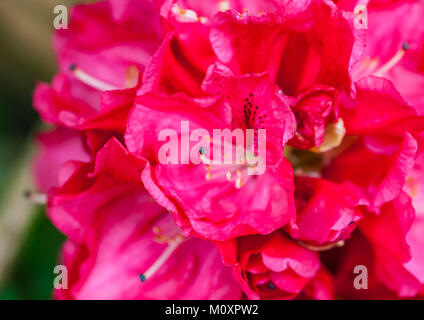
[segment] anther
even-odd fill
[[[45,194],[37,193],[29,190],[25,190],[24,193],[24,197],[34,203],[43,205],[47,203],[47,195]]]
[[[166,262],[170,257],[176,250],[184,241],[184,237],[180,236],[177,236],[176,238],[172,240],[168,246],[162,253],[159,257],[150,267],[146,272],[139,275],[140,280],[143,282],[152,277]]]
[[[209,181],[210,180],[212,179],[212,175],[210,171],[208,171],[205,175],[205,179]]]
[[[409,44],[406,42],[405,41],[402,45],[402,49],[406,51],[409,50]]]
[[[207,152],[206,148],[202,146],[201,148],[200,146],[199,153],[199,158],[204,164],[209,165],[210,163],[210,161],[205,155]]]

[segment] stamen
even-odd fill
[[[210,165],[210,161],[205,155],[207,152],[206,148],[202,146],[201,148],[200,146],[199,153],[199,158],[204,164],[209,165]]]
[[[355,68],[352,72],[352,78],[354,79],[358,79],[363,77],[372,74],[377,67],[379,62],[378,58],[375,58],[371,59],[367,55],[363,60],[358,68]]]
[[[232,174],[230,170],[228,170],[226,174],[226,177],[228,181],[231,181],[232,177]]]
[[[47,203],[47,195],[30,191],[31,190],[28,190],[24,191],[24,197],[36,204],[38,204],[43,205]]]
[[[369,59],[368,63],[365,64],[365,67],[372,72],[377,67],[379,62],[378,58],[374,58],[370,60]]]
[[[237,178],[235,182],[235,186],[238,190],[239,189],[243,186],[241,178],[242,178],[242,174],[240,170],[237,169],[236,172]]]
[[[180,235],[175,238],[175,239],[171,241],[169,245],[147,271],[139,276],[141,281],[144,282],[155,274],[164,264],[175,251],[184,241],[184,237]]]
[[[189,21],[198,21],[202,22],[203,19],[203,22],[205,18],[203,17],[199,17],[196,12],[190,9],[185,9],[176,4],[175,3],[171,9],[173,13],[174,14],[175,14],[177,18],[184,20]]]
[[[321,251],[325,251],[338,247],[343,247],[345,243],[344,240],[339,240],[341,241],[324,246],[315,246],[307,244],[301,241],[298,242],[300,245],[310,250],[319,252]]]
[[[139,71],[137,67],[133,65],[129,67],[128,67],[125,73],[125,87],[128,88],[133,88],[137,85],[139,76]]]
[[[169,241],[169,239],[165,236],[157,234],[153,238],[154,241],[161,244],[166,243],[170,242]]]
[[[239,189],[243,186],[241,179],[241,177],[238,177],[235,182],[235,186],[238,190]]]
[[[206,148],[202,146],[201,148],[200,146],[199,153],[203,155],[207,153],[207,152]]]
[[[268,288],[271,290],[275,290],[275,287],[274,283],[270,282],[268,284]]]
[[[204,24],[208,23],[209,19],[208,21],[208,18],[200,16],[199,17],[198,19],[200,23],[204,23]]]
[[[409,51],[409,44],[405,42],[402,46],[402,49],[397,52],[391,59],[377,70],[374,74],[374,75],[378,76],[382,76],[392,69],[395,66],[399,63],[405,54],[408,49]]]
[[[188,9],[186,10],[185,11],[185,17],[193,20],[198,20],[198,16],[196,12],[192,10]]]
[[[226,0],[225,0],[218,2],[218,7],[219,11],[220,11],[224,12],[230,9],[231,7],[230,2]]]
[[[404,188],[406,192],[412,198],[419,196],[420,192],[420,186],[416,178],[415,178],[411,176],[407,178],[405,182],[405,188]]]
[[[120,89],[112,85],[106,83],[88,74],[80,69],[74,64],[72,64],[69,69],[73,72],[74,76],[83,83],[91,87],[100,91],[106,91],[117,90]]]
[[[244,155],[244,159],[240,157],[240,154],[236,155],[237,162],[234,169],[234,165],[225,164],[215,163],[210,159],[205,156],[208,150],[204,147],[200,147],[198,155],[204,166],[206,170],[205,175],[205,179],[208,180],[225,178],[229,182],[234,184],[235,188],[239,189],[243,187],[249,179],[248,176],[251,174],[249,170],[252,170],[253,172],[257,171],[257,163],[253,164],[247,163],[246,165],[246,159],[254,158],[254,154],[250,155],[248,151],[246,152],[241,145],[233,146],[238,150],[243,151]],[[224,157],[224,162],[226,160]]]

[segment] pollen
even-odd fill
[[[128,67],[126,71],[125,72],[125,87],[128,88],[134,88],[137,84],[139,76],[139,71],[137,67],[133,65],[129,67]]]
[[[209,181],[210,180],[212,179],[212,175],[210,171],[208,171],[205,175],[205,179]]]
[[[218,9],[223,12],[224,12],[230,9],[231,7],[230,2],[226,0],[225,0],[218,2]]]
[[[231,181],[232,177],[232,175],[230,171],[228,170],[226,174],[226,177],[228,181]]]
[[[235,183],[235,187],[238,189],[240,189],[243,185],[240,177],[236,179]]]

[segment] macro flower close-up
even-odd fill
[[[32,105],[42,122],[36,126],[34,155],[30,161],[34,186],[25,192],[26,202],[42,206],[49,221],[64,236],[54,260],[65,272],[59,282],[52,283],[51,298],[70,300],[335,300],[424,299],[424,23],[424,0],[102,0],[70,5],[66,25],[56,27],[51,38],[57,69],[50,81],[37,81],[32,96]]]

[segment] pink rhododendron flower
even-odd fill
[[[59,30],[54,37],[54,45],[58,58],[61,71],[70,74],[69,68],[74,65],[90,76],[111,87],[122,88],[134,81],[131,73],[134,68],[142,73],[152,55],[161,43],[162,32],[160,28],[159,8],[154,1],[125,0],[121,1],[109,0],[86,5],[80,5],[73,8],[71,21],[68,29]]]
[[[292,140],[288,143],[292,146],[302,149],[308,149],[314,147],[319,147],[324,141],[326,125],[330,123],[337,123],[339,116],[339,97],[338,92],[334,88],[323,86],[318,86],[299,95],[298,100],[292,109],[296,117],[297,127],[296,133]]]
[[[34,94],[34,106],[40,114],[44,121],[80,132],[86,136],[88,146],[95,151],[105,143],[110,138],[115,136],[123,140],[123,135],[125,130],[127,117],[135,98],[138,87],[120,90],[106,91],[98,95],[98,99],[100,103],[99,109],[96,109],[91,105],[72,96],[71,91],[72,84],[66,76],[59,76],[55,78],[51,87],[46,84],[39,84]]]
[[[78,132],[64,128],[60,128],[49,132],[38,135],[38,139],[39,152],[34,162],[34,179],[38,186],[42,192],[48,192],[50,188],[59,186],[59,174],[63,165],[70,160],[81,161],[90,161],[90,156],[88,150],[87,150],[82,137]]]
[[[147,158],[151,165],[143,175],[143,180],[147,188],[158,201],[169,209],[176,217],[177,224],[184,229],[186,234],[194,234],[206,239],[225,240],[242,235],[260,233],[268,233],[294,219],[292,169],[286,160],[282,158],[283,145],[293,134],[294,118],[285,101],[279,94],[277,88],[264,76],[260,75],[238,78],[221,78],[212,74],[210,87],[220,87],[219,95],[209,104],[199,104],[194,100],[181,95],[165,98],[148,94],[138,97],[134,108],[129,118],[126,142],[130,151]],[[160,130],[173,128],[181,141],[181,121],[189,121],[191,129],[202,128],[212,136],[213,129],[251,129],[266,128],[268,133],[267,155],[267,173],[253,177],[247,174],[246,164],[219,165],[203,163],[186,165],[182,155],[180,164],[171,165],[161,163],[153,151],[160,149],[164,142],[156,140]],[[256,199],[254,205],[249,203],[252,198]],[[195,149],[195,143],[191,142],[191,147]],[[196,153],[201,148],[197,146]]]
[[[35,161],[35,177],[41,191],[47,194],[47,214],[57,228],[68,237],[60,258],[69,270],[69,290],[55,290],[56,298],[69,299],[349,299],[424,298],[424,199],[423,34],[419,20],[424,18],[423,1],[305,0],[203,1],[181,0],[112,0],[74,7],[69,29],[56,32],[54,39],[60,70],[50,84],[37,84],[33,104],[43,120],[55,128],[39,137],[40,152]],[[356,6],[365,4],[368,14],[368,29],[358,28]],[[357,266],[367,268],[367,290],[356,289]]]
[[[372,74],[383,76],[392,81],[404,98],[421,114],[423,114],[424,102],[423,97],[421,93],[424,89],[424,27],[421,21],[424,14],[424,8],[421,0],[412,1],[405,1],[401,0],[389,1],[370,0],[362,2],[368,3],[367,18],[368,22],[366,55],[363,61],[353,73],[357,76],[362,76]]]
[[[87,5],[73,7],[72,18],[69,28],[58,31],[54,38],[54,46],[57,53],[60,72],[53,80],[51,85],[39,83],[34,93],[34,106],[46,122],[84,132],[90,149],[96,151],[110,138],[114,136],[121,138],[126,127],[126,118],[131,107],[137,91],[141,85],[141,78],[140,74],[161,42],[160,20],[158,16],[159,8],[156,4],[137,0],[115,1],[110,0]],[[136,9],[144,14],[135,14]]]
[[[235,74],[268,71],[272,80],[288,95],[295,96],[304,90],[315,84],[332,86],[340,91],[349,89],[350,82],[349,69],[352,58],[352,50],[360,50],[359,44],[355,44],[356,39],[351,20],[344,18],[342,12],[338,11],[331,2],[323,1],[312,1],[306,2],[301,1],[295,3],[299,6],[299,10],[288,10],[292,7],[283,7],[281,15],[269,13],[260,15],[240,14],[234,11],[228,11],[216,15],[210,36],[213,47],[220,61],[228,65]]]
[[[60,187],[52,190],[49,198],[48,213],[55,225],[69,237],[63,251],[63,262],[70,270],[69,290],[57,289],[55,293],[58,298],[77,299],[234,299],[240,298],[240,290],[232,278],[230,269],[224,266],[218,251],[211,243],[197,239],[184,240],[179,230],[164,208],[156,204],[143,187],[138,174],[143,165],[143,161],[130,156],[120,143],[112,139],[98,152],[94,163],[72,162],[72,173],[67,172],[67,177]],[[139,276],[146,281],[141,283]]]
[[[298,245],[289,239],[280,232],[277,231],[267,236],[248,236],[236,239],[230,242],[217,244],[221,250],[226,263],[233,266],[233,271],[235,279],[240,283],[241,287],[249,299],[288,299],[296,297],[318,273],[320,269],[319,255]],[[323,296],[330,297],[332,290],[330,281],[328,288],[323,282],[322,293]]]
[[[355,229],[357,223],[362,217],[362,213],[358,206],[367,204],[357,187],[347,183],[339,184],[317,178],[303,177],[295,177],[295,196],[297,215],[296,224],[295,228],[291,228],[290,233],[292,237],[314,245],[323,245],[343,240],[349,237],[351,232]]]
[[[376,217],[365,218],[360,226],[361,232],[356,233],[343,251],[339,252],[336,275],[336,283],[339,291],[347,298],[362,299],[395,299],[396,297],[409,298],[417,296],[423,298],[422,270],[423,260],[420,254],[410,249],[422,246],[422,236],[417,239],[415,230],[423,224],[418,220],[414,219],[414,211],[408,196],[401,194],[398,198],[383,206],[381,214]],[[363,265],[368,267],[369,277],[368,290],[361,292],[348,285],[352,280],[352,273],[350,269],[357,265]]]

